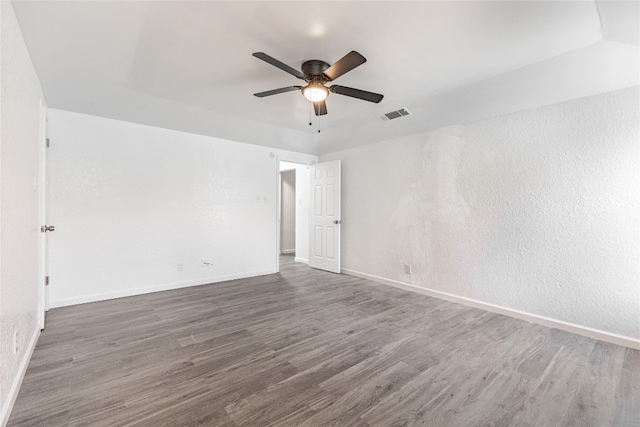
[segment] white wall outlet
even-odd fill
[[[177,266],[177,270],[178,272],[182,272],[183,270],[183,265],[182,263],[178,263]]]
[[[210,259],[206,258],[201,258],[201,267],[208,267],[213,266],[213,263],[208,260]]]
[[[16,330],[14,333],[14,337],[13,350],[14,355],[18,353],[19,331]]]
[[[404,270],[405,274],[412,274],[412,266],[409,264],[404,264]]]

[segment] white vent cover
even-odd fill
[[[379,120],[383,121],[384,122],[412,114],[405,108],[401,109],[397,110],[378,116]]]

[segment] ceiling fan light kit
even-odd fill
[[[313,82],[302,88],[302,93],[309,101],[314,102],[320,102],[325,100],[329,94],[329,90],[321,83]]]
[[[366,62],[366,58],[354,50],[330,66],[326,62],[319,60],[311,60],[303,62],[301,72],[262,52],[253,53],[253,56],[266,62],[306,82],[307,86],[292,86],[256,93],[255,97],[264,97],[297,90],[301,90],[306,99],[313,103],[316,116],[327,114],[326,99],[330,92],[371,102],[378,103],[383,99],[383,95],[358,89],[336,85],[326,87],[326,83],[334,80]]]

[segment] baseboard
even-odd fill
[[[0,426],[5,427],[8,422],[10,415],[17,397],[28,366],[32,356],[40,334],[40,329],[36,328],[29,343],[27,350],[24,354],[23,360],[21,362],[16,376],[12,384],[0,414]]]
[[[501,306],[426,288],[422,288],[406,283],[348,269],[341,269],[342,273],[388,285],[405,290],[481,309],[491,312],[550,327],[585,336],[595,339],[631,348],[640,350],[640,339],[617,334],[604,331],[555,319]]]
[[[97,294],[85,295],[77,297],[58,299],[52,299],[50,302],[50,308],[54,308],[80,304],[133,296],[156,292],[203,285],[220,282],[277,273],[277,270],[264,270],[262,271],[248,272],[200,279],[189,281],[167,283],[153,286],[129,289]]]
[[[295,262],[300,262],[308,264],[309,262],[309,260],[304,258],[299,257],[295,257]]]
[[[286,250],[281,250],[280,253],[283,254],[293,254],[295,253],[295,249],[284,249]]]

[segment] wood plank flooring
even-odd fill
[[[640,426],[640,352],[572,334],[351,277],[314,270],[283,255],[279,274],[50,310],[8,425],[13,426],[320,426]]]

